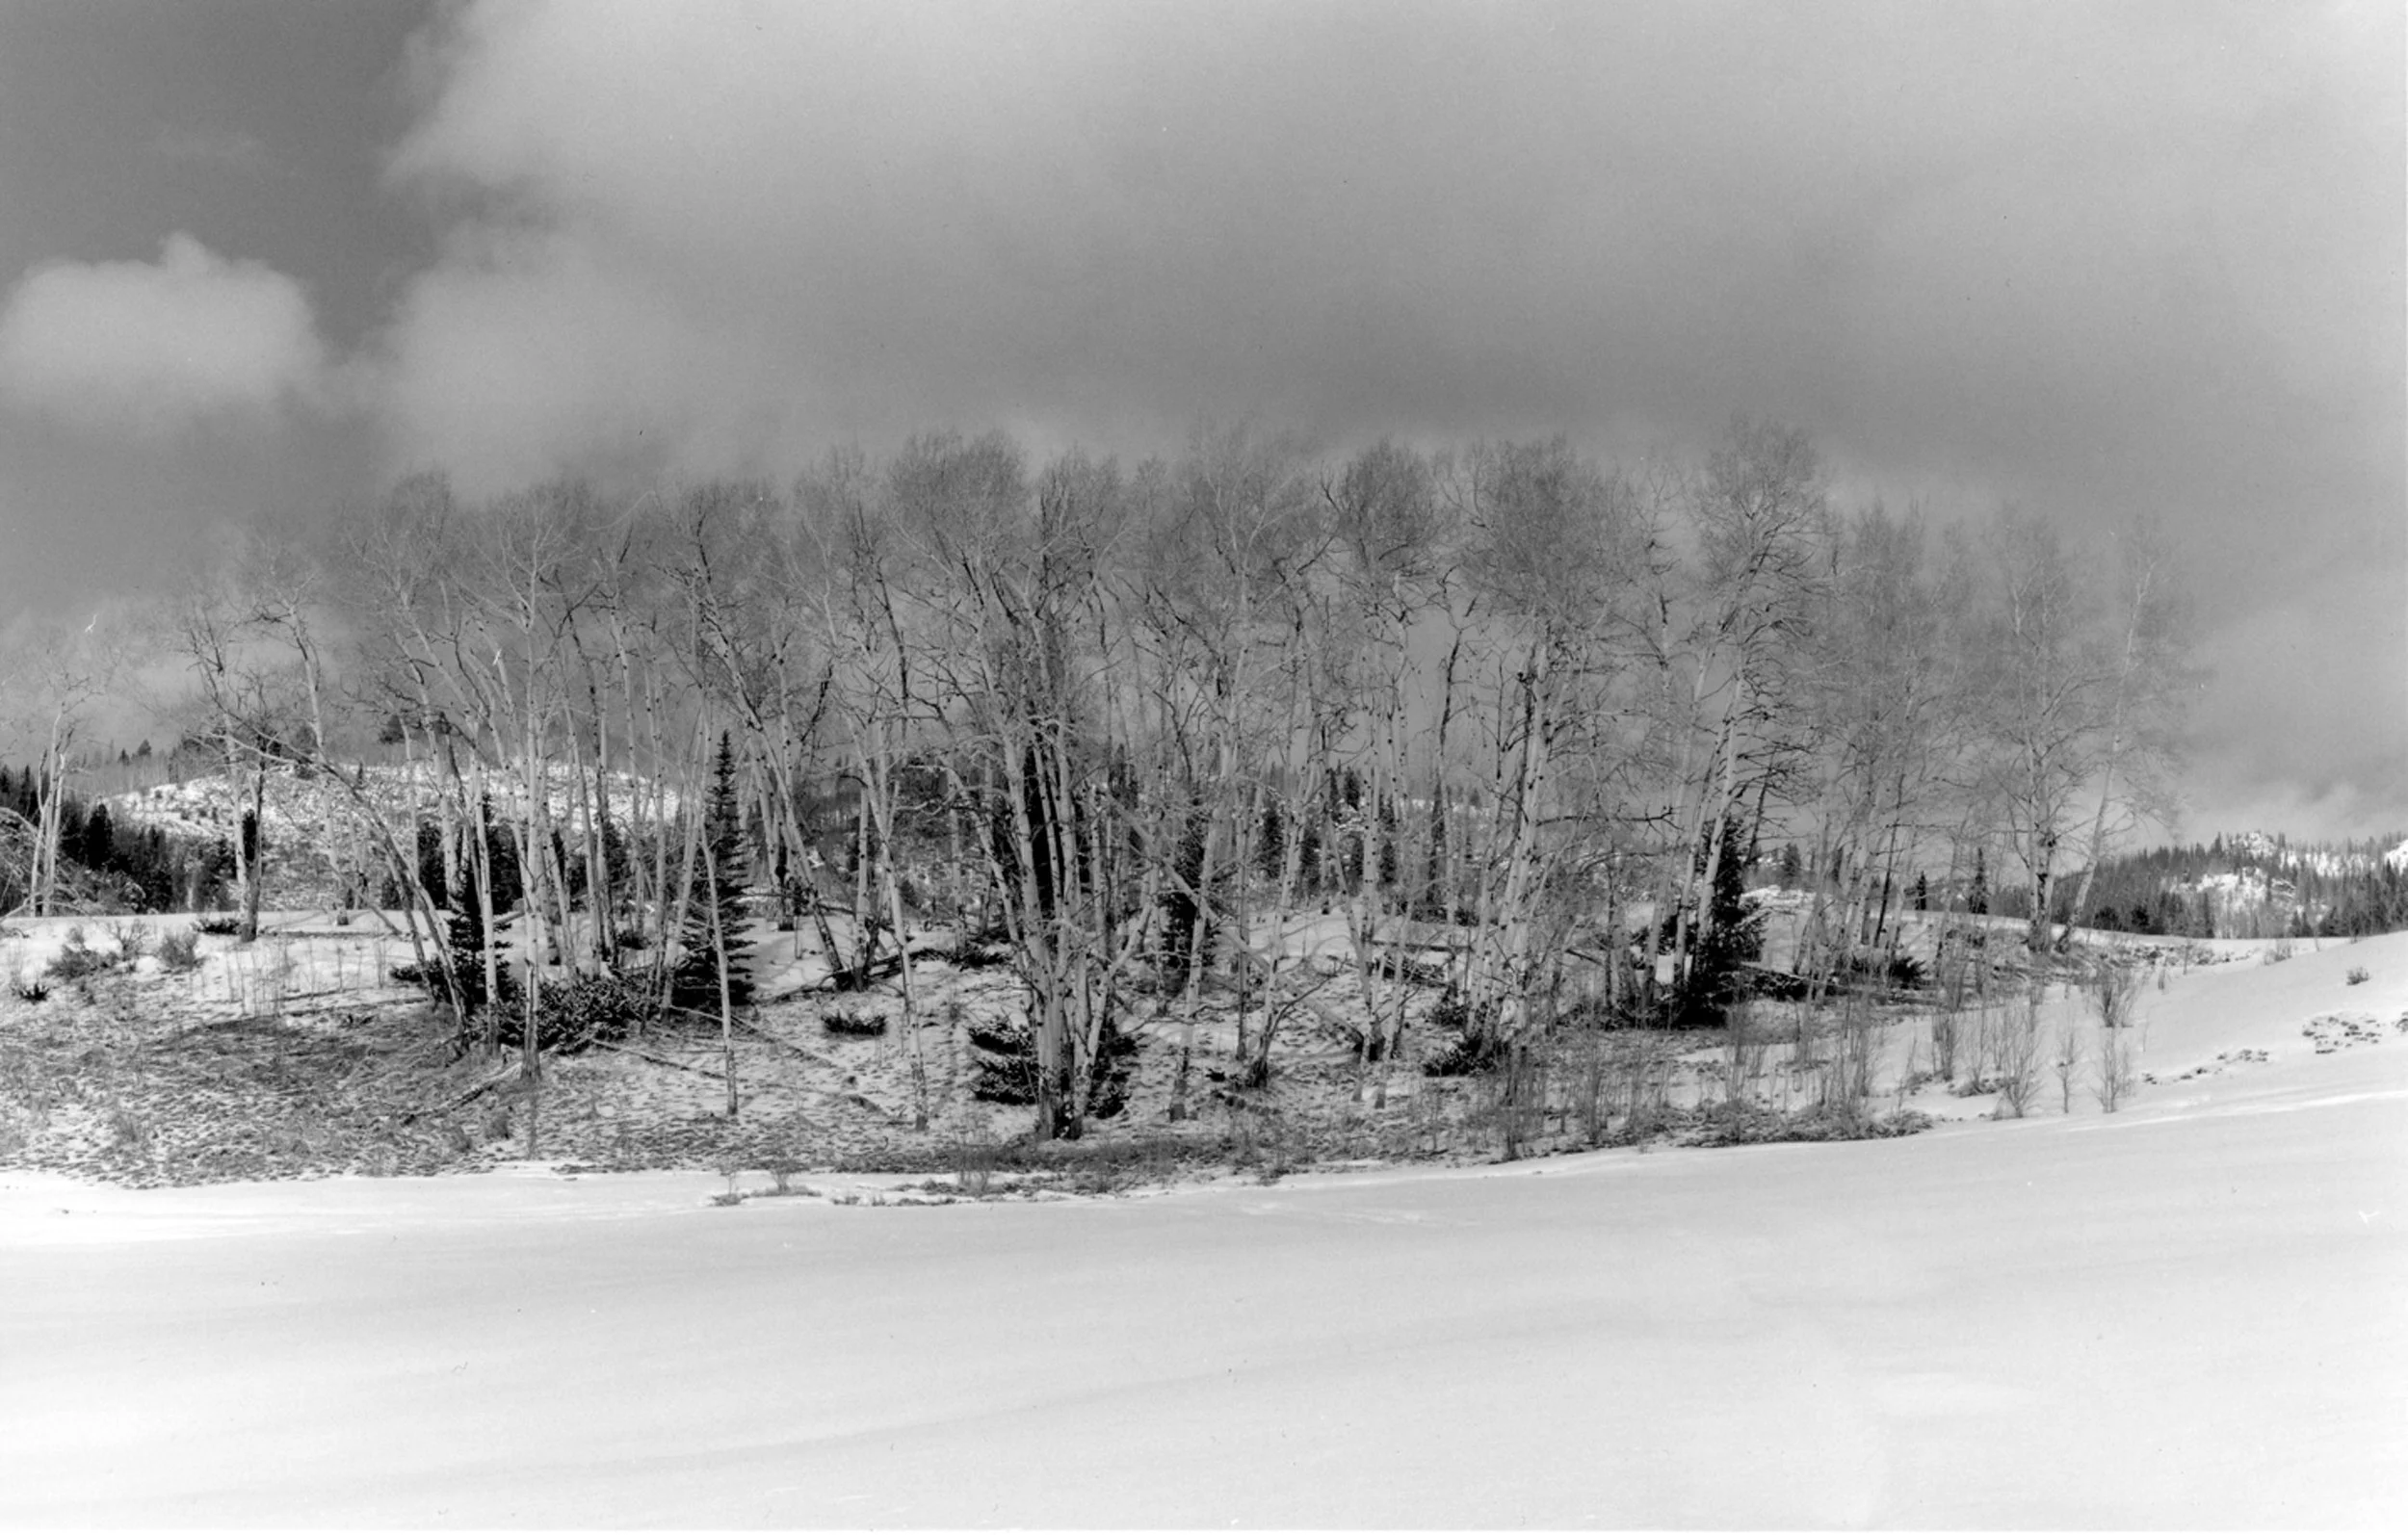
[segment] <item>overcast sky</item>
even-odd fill
[[[0,0],[0,616],[155,583],[210,518],[359,502],[406,468],[441,464],[473,492],[566,470],[616,477],[784,471],[837,439],[881,447],[919,428],[1009,429],[1040,453],[1074,441],[1133,455],[1174,448],[1198,418],[1250,415],[1342,448],[1384,431],[1431,443],[1564,431],[1602,456],[1701,446],[1734,412],[1777,417],[1812,431],[1845,495],[1976,516],[2008,500],[2086,526],[2154,510],[2184,531],[2215,679],[2201,701],[2189,833],[2247,826],[2343,835],[2408,825],[2408,58],[2399,5],[1796,4],[759,5]]]

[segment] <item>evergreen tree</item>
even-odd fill
[[[599,815],[597,830],[607,886],[615,900],[627,887],[630,861],[628,846],[615,820],[610,816],[606,804]]]
[[[1976,847],[1974,872],[1967,896],[1967,911],[1973,915],[1986,915],[1989,910],[1989,889],[1984,849]]]
[[[1745,877],[1741,859],[1736,854],[1741,841],[1738,824],[1726,820],[1723,830],[1724,856],[1714,863],[1713,881],[1707,897],[1711,919],[1692,954],[1688,982],[1679,1003],[1680,1022],[1687,1025],[1714,1025],[1722,1021],[1723,1010],[1741,995],[1743,986],[1742,966],[1760,955],[1762,935],[1758,922],[1744,900]],[[1704,873],[1705,851],[1700,848],[1697,872]]]
[[[1208,928],[1204,936],[1204,953],[1195,954],[1196,923],[1203,910],[1195,892],[1205,875],[1204,865],[1210,822],[1210,807],[1199,799],[1191,804],[1181,837],[1174,867],[1177,877],[1158,898],[1163,914],[1162,941],[1165,964],[1181,973],[1197,963],[1211,964],[1212,935]]]
[[[1913,888],[1913,909],[1919,913],[1928,912],[1928,892],[1927,877],[1919,871]]]
[[[480,799],[479,821],[484,827],[492,909],[497,915],[516,909],[521,903],[524,892],[521,861],[515,836],[494,818],[488,794]]]
[[[420,820],[415,828],[415,845],[417,881],[438,906],[453,904],[453,893],[446,884],[443,873],[444,864],[441,827],[433,822]]]
[[[446,943],[460,989],[463,1011],[473,1014],[485,1002],[484,961],[485,931],[482,906],[476,896],[473,872],[465,859],[461,861],[458,879],[449,894],[449,911],[446,921]]]
[[[92,805],[70,855],[88,869],[96,872],[111,871],[115,864],[115,835],[111,813],[105,802]]]
[[[675,1006],[716,1014],[721,998],[715,930],[725,950],[729,1001],[738,1005],[749,1001],[750,986],[742,956],[749,946],[742,937],[746,918],[742,903],[746,865],[741,806],[731,735],[723,731],[714,761],[702,834],[710,855],[696,871],[699,888],[688,902],[670,1001]]]

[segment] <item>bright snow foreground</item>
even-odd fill
[[[145,1524],[2408,1524],[2408,935],[2187,977],[2154,997],[2148,1066],[2161,1078],[2241,1046],[2274,1058],[2148,1089],[2124,1112],[1951,1127],[1904,1142],[1587,1157],[1469,1172],[1366,1174],[1092,1203],[873,1210],[798,1199],[709,1208],[709,1178],[511,1176],[128,1193],[0,1176],[0,1522]],[[2383,1020],[2383,1045],[2316,1054],[2299,1030],[2307,1017],[2356,1008]]]

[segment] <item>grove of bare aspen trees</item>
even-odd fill
[[[1443,985],[1444,1049],[1478,1068],[1567,1027],[1712,1022],[1759,980],[1737,888],[1779,847],[1817,874],[1784,981],[1813,1000],[1890,962],[1910,884],[1932,910],[1962,909],[1973,879],[2024,886],[2033,950],[2057,943],[2050,913],[2165,795],[2192,678],[2175,551],[2145,524],[2073,530],[2008,508],[1956,521],[1843,500],[1803,433],[1739,419],[1701,458],[1602,463],[1560,437],[1430,452],[1391,440],[1335,456],[1254,425],[1199,429],[1179,455],[1133,464],[1079,449],[1037,459],[1006,435],[923,434],[884,456],[839,447],[787,483],[707,481],[617,495],[564,481],[470,501],[429,473],[357,510],[227,539],[170,601],[109,637],[65,630],[12,660],[17,718],[48,783],[70,783],[92,721],[135,697],[262,807],[272,774],[319,784],[306,825],[251,817],[232,846],[241,922],[256,928],[267,838],[310,838],[357,899],[406,908],[417,970],[483,1049],[542,1046],[489,937],[514,909],[535,989],[641,976],[654,1002],[712,1017],[741,1004],[746,910],[815,938],[841,976],[894,978],[912,1041],[914,934],[933,927],[1002,950],[1024,992],[1037,1137],[1078,1132],[1127,1020],[1190,1016],[1207,991],[1236,1006],[1239,1065],[1267,1075],[1273,1036],[1326,978],[1280,941],[1297,920],[1342,921],[1358,986],[1357,1048],[1381,1072],[1404,1052],[1408,982]],[[57,794],[15,839],[29,911],[59,909]],[[402,819],[362,763],[410,785]]]

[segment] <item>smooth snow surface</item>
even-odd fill
[[[2242,1047],[2272,1057],[2143,1090],[2124,1112],[1953,1125],[1907,1141],[1581,1157],[1465,1172],[1384,1171],[1108,1201],[876,1209],[792,1198],[711,1208],[714,1178],[562,1178],[538,1168],[477,1178],[126,1192],[0,1174],[0,1522],[14,1524],[901,1524],[2408,1526],[2408,936],[2185,976],[2152,997],[2148,1067],[2173,1071]],[[2316,1054],[2301,1025],[2334,1010],[2377,1018],[2382,1042]]]

